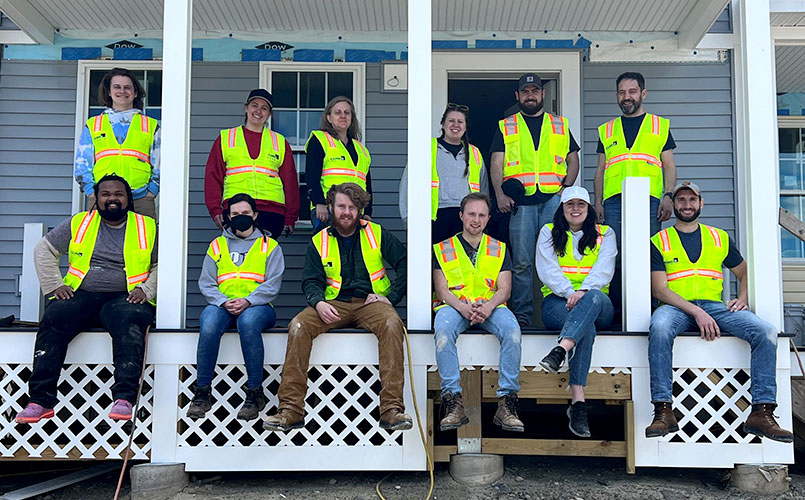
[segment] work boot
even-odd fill
[[[295,429],[301,428],[305,426],[304,415],[297,413],[289,408],[280,408],[275,415],[269,416],[263,422],[263,428],[270,431],[286,432]]]
[[[563,364],[565,360],[567,352],[562,346],[556,346],[541,360],[539,365],[551,373],[556,374]]]
[[[194,395],[187,413],[187,417],[195,420],[205,417],[207,411],[209,411],[211,407],[211,385],[206,386],[196,386],[194,389]]]
[[[519,401],[516,393],[513,392],[498,399],[498,407],[493,419],[493,423],[499,426],[504,430],[509,431],[520,432],[524,432],[524,424],[519,418]]]
[[[442,401],[444,417],[440,422],[440,430],[445,431],[455,429],[470,422],[469,419],[465,414],[463,402],[461,393],[454,394],[449,392],[442,395]]]
[[[757,404],[752,407],[753,409],[743,426],[744,431],[761,437],[765,437],[777,441],[787,443],[793,442],[793,434],[790,432],[780,427],[776,421],[773,413],[776,406],[775,404]]]
[[[393,408],[384,412],[380,417],[380,421],[379,425],[383,429],[394,431],[399,430],[408,430],[412,428],[412,418],[401,410],[397,408]]]
[[[654,402],[654,417],[652,423],[645,430],[645,436],[648,438],[657,437],[661,437],[679,430],[678,423],[674,414],[671,403],[665,402]]]
[[[258,417],[259,412],[263,410],[267,402],[261,385],[260,387],[253,388],[245,387],[245,400],[237,415],[237,419],[244,420],[252,420]]]
[[[582,401],[578,401],[568,407],[567,414],[570,420],[569,423],[569,429],[577,436],[587,438],[591,436],[588,420],[588,411],[586,402]]]
[[[50,408],[46,408],[36,403],[29,403],[21,412],[16,415],[15,422],[18,423],[36,423],[42,419],[51,418],[54,416],[54,409]]]

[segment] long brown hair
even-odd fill
[[[453,112],[458,112],[464,115],[465,121],[465,131],[460,140],[462,144],[465,160],[465,166],[464,177],[467,177],[469,173],[469,143],[467,134],[469,122],[468,121],[468,111],[457,107],[452,107],[448,105],[443,114],[440,121],[440,125],[444,125],[448,113]],[[443,138],[445,134],[443,126],[442,128],[441,134],[439,138]]]
[[[327,117],[331,112],[334,106],[341,102],[347,102],[350,108],[352,116],[351,124],[347,131],[347,135],[349,139],[361,140],[361,132],[360,127],[352,100],[345,96],[336,96],[328,102],[321,116],[320,130],[324,131],[337,138],[340,136],[333,126],[327,119]]]
[[[135,95],[133,103],[134,108],[144,110],[143,101],[145,96],[145,92],[142,86],[135,76],[128,70],[124,68],[114,68],[106,73],[103,78],[101,83],[98,88],[98,101],[102,103],[109,108],[113,107],[113,102],[110,94],[111,91],[110,87],[112,78],[116,76],[121,76],[128,77],[131,81],[134,88]]]

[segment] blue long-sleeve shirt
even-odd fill
[[[74,167],[74,177],[87,197],[93,194],[94,186],[93,170],[94,166],[94,146],[89,128],[85,125],[79,140],[79,144],[75,154]],[[150,158],[152,171],[149,183],[145,186],[132,191],[134,199],[144,198],[148,192],[156,196],[159,191],[161,130],[157,124],[150,154]],[[118,144],[124,144],[133,116],[142,111],[135,108],[123,111],[118,111],[108,107],[104,112],[108,117]]]

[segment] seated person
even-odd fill
[[[290,321],[285,361],[278,393],[278,412],[264,421],[264,429],[276,431],[286,431],[304,426],[304,409],[309,361],[313,341],[318,335],[334,328],[356,327],[371,331],[378,337],[379,367],[381,384],[380,401],[380,428],[392,430],[406,430],[412,427],[412,418],[404,413],[403,390],[404,383],[403,344],[404,326],[394,307],[403,297],[406,289],[406,249],[391,232],[384,231],[379,224],[360,219],[370,195],[354,182],[332,185],[327,193],[327,207],[332,215],[332,225],[314,235],[307,251],[302,281],[302,286],[309,306]],[[384,260],[394,269],[396,277],[392,283],[387,276]]]
[[[69,343],[82,331],[99,326],[108,331],[112,338],[115,383],[112,387],[113,405],[109,414],[112,420],[130,420],[143,364],[145,336],[148,326],[154,321],[157,272],[156,225],[153,218],[133,213],[133,199],[130,187],[122,177],[111,174],[103,177],[94,185],[95,209],[77,214],[61,223],[44,236],[34,249],[34,257],[41,288],[48,299],[35,341],[33,367],[29,383],[30,402],[16,417],[17,423],[34,423],[54,416],[58,381]],[[63,279],[60,274],[59,257],[69,255],[69,269]]]
[[[192,419],[203,418],[211,406],[211,386],[222,334],[234,323],[237,327],[247,374],[244,403],[237,415],[237,419],[254,420],[267,404],[262,388],[263,378],[264,350],[262,331],[276,324],[276,314],[271,303],[278,296],[284,270],[283,253],[276,241],[257,225],[258,213],[255,200],[248,194],[240,193],[233,196],[223,214],[228,223],[221,236],[211,242],[199,278],[199,288],[208,303],[200,317],[200,329],[197,353],[197,379],[192,402],[187,414]]]
[[[776,402],[776,382],[777,328],[750,312],[747,303],[747,265],[734,243],[723,230],[698,223],[703,201],[700,188],[692,182],[682,182],[676,186],[672,194],[676,224],[651,236],[651,279],[652,295],[662,303],[651,316],[648,355],[649,361],[651,398],[655,408],[653,422],[645,431],[646,437],[659,437],[679,430],[672,406],[672,349],[677,334],[698,328],[702,339],[713,342],[724,331],[749,342],[751,349],[751,383],[752,411],[743,426],[745,432],[787,443],[793,442],[793,434],[779,426],[774,417]],[[723,281],[722,266],[728,267],[740,282],[738,297],[726,303],[722,302]]]
[[[459,234],[434,245],[434,264],[433,279],[436,299],[434,329],[437,362],[441,383],[441,397],[445,416],[440,423],[441,431],[454,429],[470,422],[464,411],[456,342],[459,335],[473,325],[477,325],[496,336],[500,343],[498,387],[498,407],[492,422],[507,431],[524,432],[524,424],[519,418],[518,390],[521,353],[521,331],[515,316],[504,304],[511,294],[512,263],[505,244],[483,233],[490,218],[491,202],[487,195],[478,192],[466,195],[461,202],[459,215],[464,230]]]
[[[596,224],[596,214],[592,208],[588,191],[581,186],[570,186],[562,192],[560,205],[554,215],[554,223],[543,226],[538,237],[537,252],[537,268],[539,277],[543,284],[542,320],[547,329],[560,330],[558,343],[539,364],[551,373],[557,373],[570,352],[569,383],[571,391],[571,404],[567,411],[570,430],[579,437],[590,437],[584,391],[590,366],[593,346],[597,329],[609,326],[613,319],[613,307],[608,295],[609,284],[614,272],[617,249],[614,233],[608,226]]]

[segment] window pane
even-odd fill
[[[91,107],[96,106],[100,106],[105,107],[104,103],[101,103],[98,99],[98,89],[100,85],[104,75],[107,71],[99,70],[94,70],[90,72],[89,97],[89,104]]]
[[[89,110],[88,117],[93,117],[102,114],[105,108],[103,107],[91,107]]]
[[[272,71],[272,83],[271,90],[274,100],[274,108],[297,108],[297,72],[288,72]]]
[[[162,71],[152,70],[148,70],[146,77],[146,83],[145,87],[146,97],[146,106],[161,106],[162,76]]]
[[[277,132],[283,135],[292,147],[298,144],[296,133],[296,111],[275,111],[272,116],[272,129]]]
[[[339,96],[345,96],[353,100],[353,74],[350,72],[332,72],[328,74],[328,94],[327,98],[328,102],[333,98]]]
[[[144,111],[146,115],[157,120],[161,120],[161,108],[148,108]]]
[[[302,144],[309,138],[312,131],[319,128],[322,112],[323,111],[300,111],[300,140]]]
[[[801,135],[801,129],[795,128],[780,128],[779,133],[780,171],[780,189],[785,190],[803,189],[803,185],[802,172],[802,165],[803,161]]]
[[[785,229],[781,230],[781,236],[782,258],[805,258],[805,244],[798,238]],[[781,207],[789,211],[794,215],[802,220],[803,214],[802,206],[805,201],[805,197],[799,196],[781,196],[780,201]]]
[[[325,98],[324,90],[325,82],[325,73],[318,73],[304,72],[300,74],[300,108],[324,108],[325,104],[324,100]]]
[[[306,156],[304,153],[295,153],[294,158],[299,176],[300,202],[300,210],[299,221],[310,221],[310,204],[307,187],[304,176]]]

